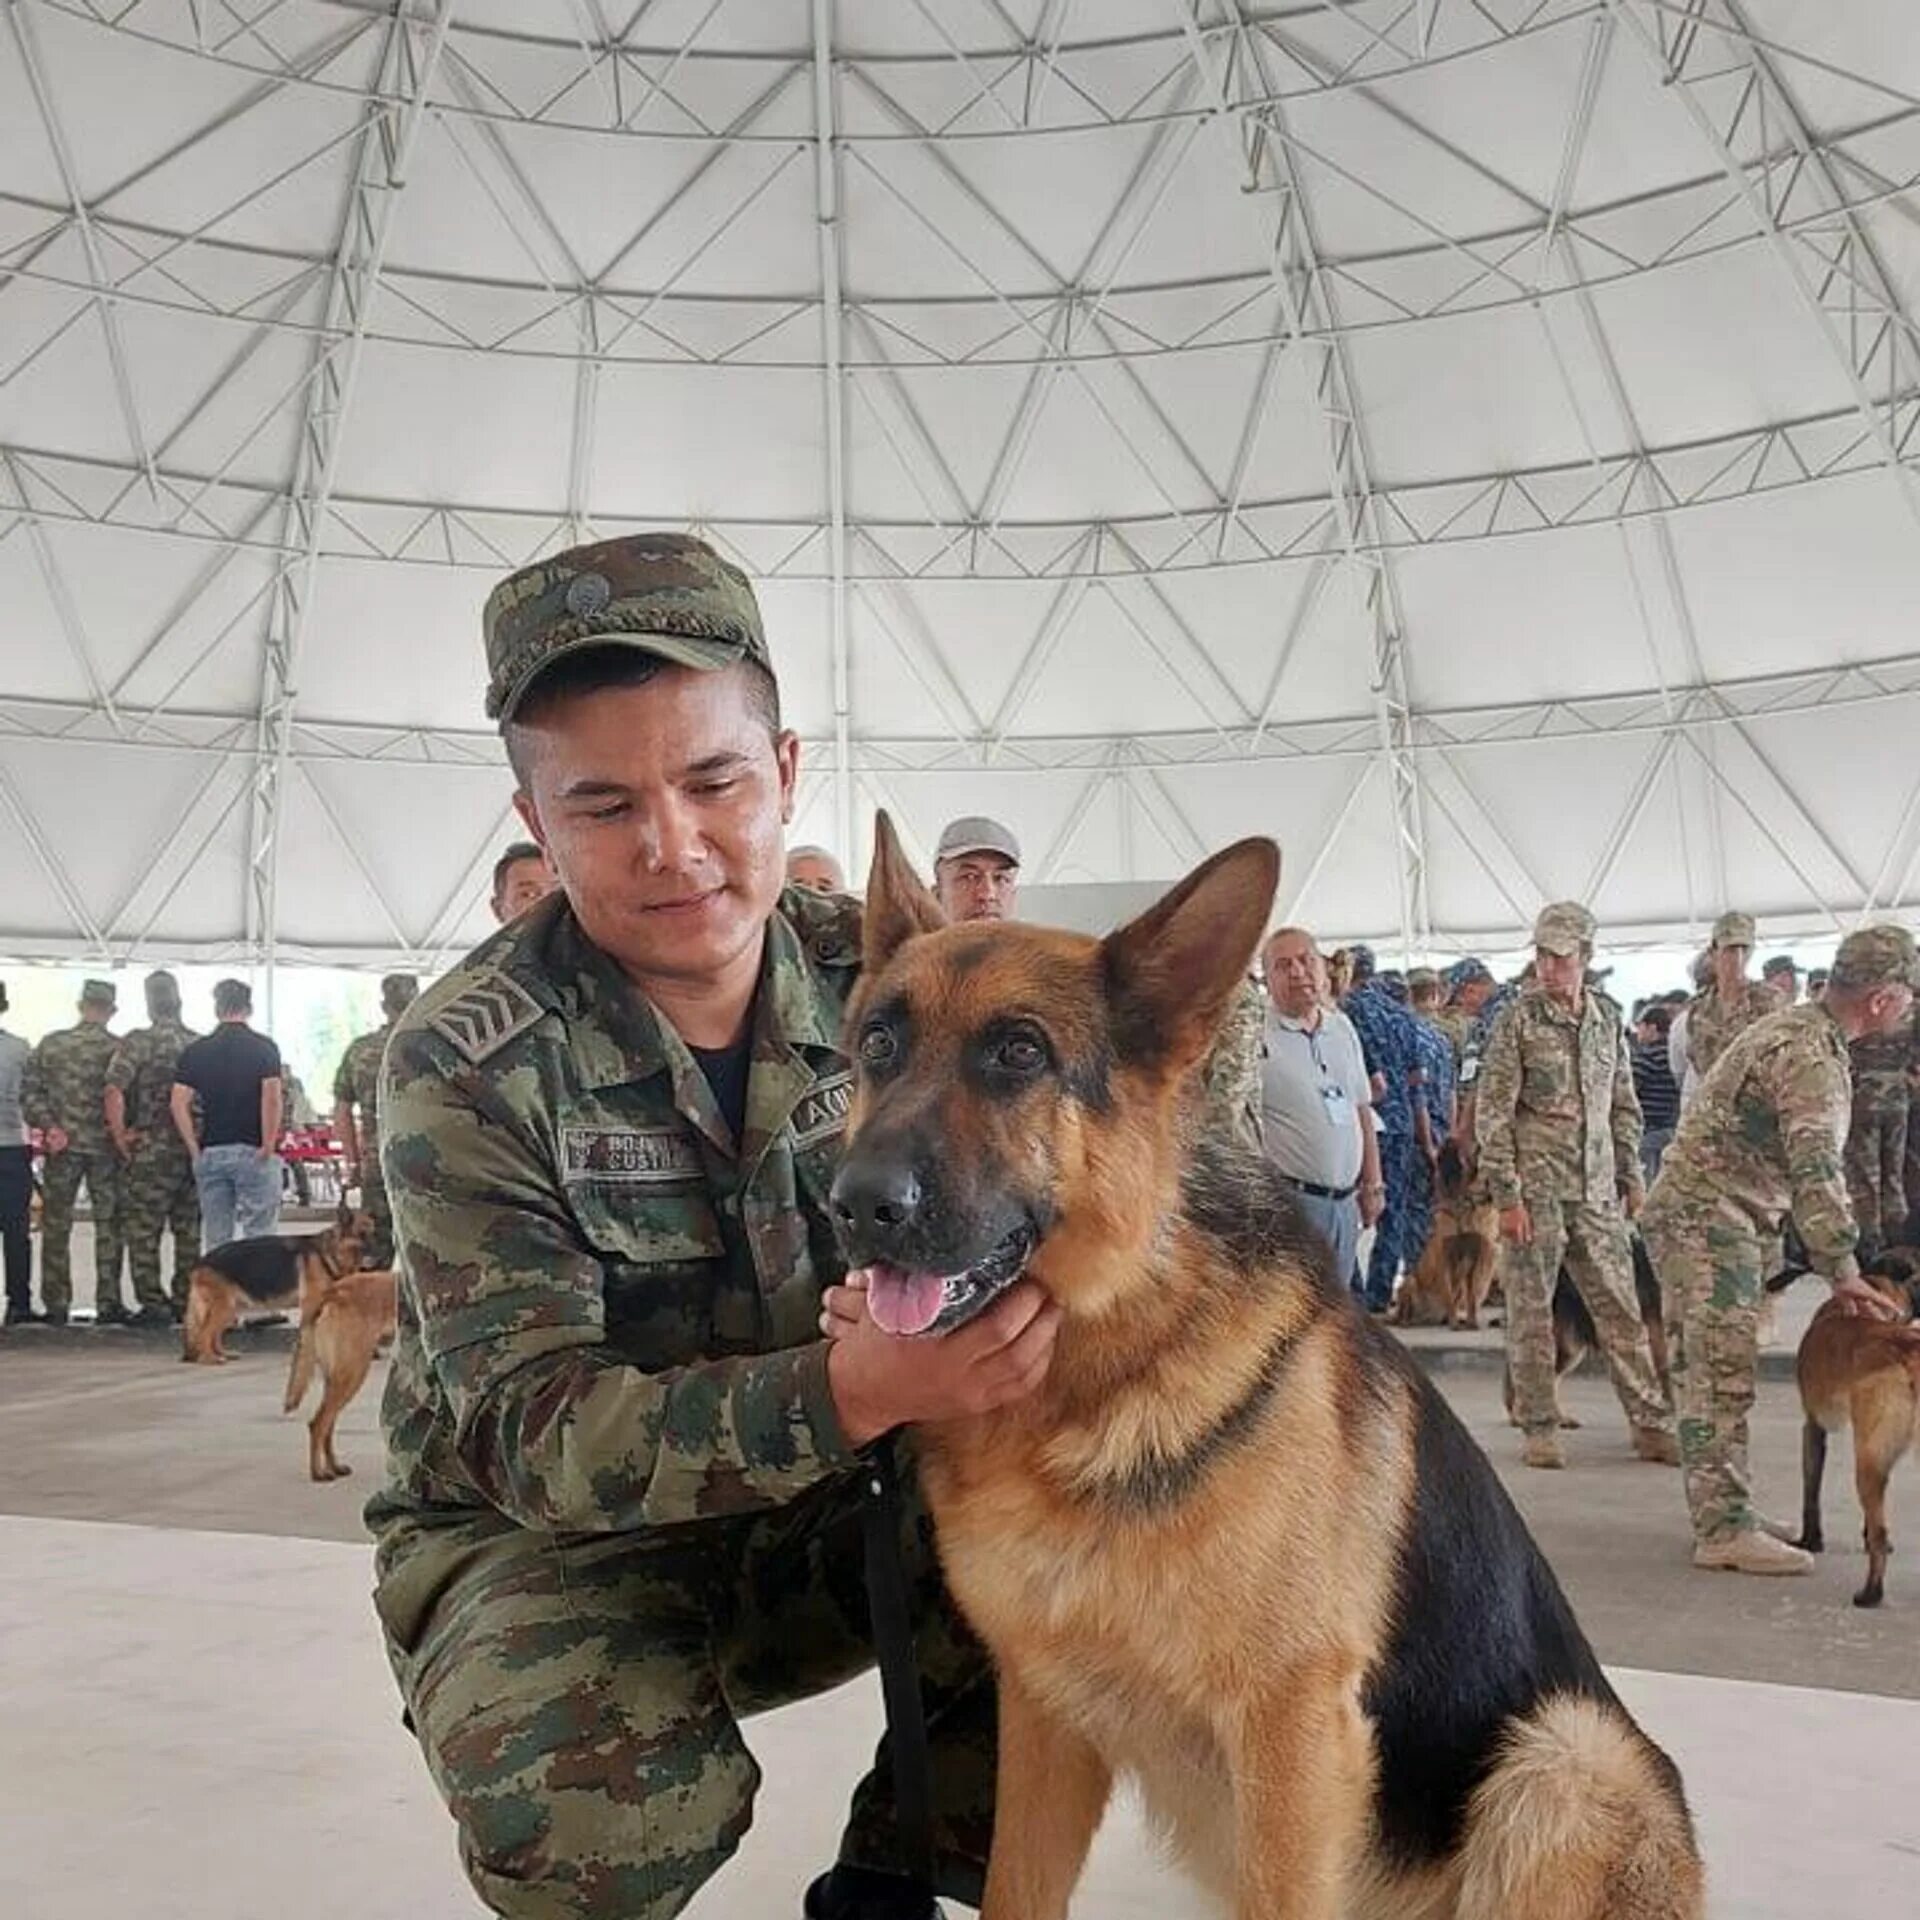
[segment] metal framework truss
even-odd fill
[[[1452,830],[1520,925],[1544,883],[1477,785],[1483,755],[1521,743],[1645,735],[1646,748],[1589,878],[1600,889],[1649,808],[1672,799],[1690,920],[1727,893],[1730,835],[1766,842],[1825,921],[1906,895],[1920,851],[1920,779],[1872,872],[1851,859],[1767,746],[1768,723],[1817,709],[1920,697],[1920,655],[1714,684],[1674,532],[1689,514],[1796,490],[1892,488],[1920,524],[1920,336],[1887,231],[1920,224],[1920,97],[1761,36],[1739,0],[1166,0],[1126,18],[1072,1],[869,9],[692,7],[670,41],[651,0],[463,10],[439,0],[0,0],[50,167],[0,186],[0,409],[85,342],[111,400],[106,437],[0,431],[0,542],[27,555],[82,702],[0,698],[0,740],[186,756],[200,772],[120,900],[86,900],[26,783],[0,763],[0,806],[91,954],[137,950],[209,850],[244,843],[244,908],[223,953],[273,969],[284,824],[292,804],[319,815],[366,886],[392,952],[431,956],[461,923],[486,870],[487,837],[425,912],[389,898],[327,783],[346,765],[494,770],[490,733],[314,720],[298,692],[330,566],[374,562],[496,577],[572,540],[682,524],[725,546],[759,579],[820,587],[831,727],[808,744],[808,796],[849,850],[856,804],[911,776],[1053,770],[1081,777],[1035,873],[1063,871],[1096,808],[1114,808],[1129,873],[1149,837],[1187,858],[1205,845],[1178,792],[1183,768],[1354,763],[1308,888],[1369,798],[1392,824],[1400,944],[1432,947],[1428,828]],[[1420,552],[1597,529],[1614,534],[1637,610],[1647,689],[1583,700],[1458,707],[1402,601]],[[542,382],[568,368],[563,481],[542,504],[373,491],[343,458],[363,362],[402,350]],[[820,423],[816,497],[782,518],[674,498],[609,510],[607,412],[623,384],[680,372],[724,396],[730,372],[797,375]],[[1678,440],[1641,403],[1606,316],[1752,262],[1771,275],[1826,383],[1804,411]],[[1486,325],[1545,342],[1576,433],[1557,458],[1396,471],[1369,427],[1379,357],[1455,317],[1510,315]],[[1065,736],[1032,728],[1039,692],[1088,608],[1133,662],[1183,687],[1207,725]],[[94,53],[168,72],[189,56],[216,107],[110,178],[76,142],[69,62]],[[1570,77],[1552,187],[1437,108],[1435,84],[1517,72]],[[64,527],[117,533],[130,557],[159,542],[193,562],[141,633],[106,646]],[[1221,670],[1179,576],[1259,579],[1292,567],[1254,695]],[[966,632],[928,611],[949,582],[1035,582],[1032,620],[995,695],[964,669]],[[542,147],[648,157],[647,201],[586,245]],[[1078,229],[1009,187],[1005,143],[1028,133],[1113,156]],[[1365,631],[1369,710],[1301,722],[1288,709],[1345,596]],[[1608,80],[1630,65],[1664,117],[1662,166],[1593,187]],[[1244,194],[1258,238],[1211,271],[1174,277],[1155,247],[1199,175],[1213,212]],[[488,226],[471,267],[446,247],[395,245],[396,211],[426,145],[436,185]],[[854,623],[878,636],[925,696],[927,728],[908,737],[861,724]],[[1122,479],[1096,514],[1035,487],[1067,411]],[[1471,219],[1441,222],[1413,170],[1370,172],[1339,116],[1476,187]],[[796,226],[811,215],[810,265],[709,274],[771,205]],[[174,392],[141,371],[143,333],[187,323],[218,351]],[[933,262],[924,285],[892,284],[847,222],[873,206]],[[940,384],[1002,395],[962,460],[931,399]],[[245,714],[205,690],[208,666],[257,647],[257,700]],[[1306,420],[1321,470],[1302,482],[1268,456]],[[258,176],[205,167],[229,134],[273,155]],[[200,166],[198,204],[168,206],[169,169]],[[1223,394],[1246,395],[1231,433],[1196,417]],[[339,216],[317,232],[282,212],[324,196]],[[878,442],[885,485],[856,464]]]

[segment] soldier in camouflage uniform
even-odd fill
[[[1915,1022],[1911,1015],[1890,1032],[1862,1034],[1848,1044],[1852,1089],[1850,1121],[1844,1160],[1848,1189],[1860,1235],[1862,1253],[1868,1257],[1904,1237],[1907,1218],[1906,1177],[1911,1072],[1915,1057]]]
[[[1421,1248],[1410,1243],[1414,1158],[1424,1150],[1430,1129],[1422,1097],[1417,1038],[1411,1014],[1391,997],[1377,973],[1372,949],[1357,944],[1350,949],[1353,985],[1340,1007],[1359,1036],[1370,1079],[1385,1197],[1365,1271],[1365,1305],[1371,1313],[1384,1314],[1391,1304],[1400,1269],[1416,1262]]]
[[[818,1339],[822,1289],[844,1276],[827,1202],[852,1089],[839,1024],[861,955],[858,902],[779,886],[799,747],[785,731],[751,586],[708,548],[681,535],[643,535],[568,552],[510,578],[488,602],[489,712],[502,719],[524,818],[548,850],[564,889],[497,933],[405,1012],[389,1040],[380,1094],[382,1157],[403,1273],[400,1322],[383,1410],[389,1469],[366,1515],[377,1542],[377,1607],[411,1723],[457,1823],[468,1876],[493,1911],[525,1920],[670,1920],[731,1854],[750,1822],[759,1774],[738,1730],[741,1715],[829,1687],[872,1663],[858,1524],[863,1446],[899,1423],[959,1413],[959,1367],[999,1405],[1038,1385],[1058,1318],[1029,1283],[972,1356],[925,1343]],[[945,1593],[915,1481],[907,1474],[902,1544],[929,1723],[940,1889],[977,1903],[991,1831],[994,1703],[990,1666]],[[838,1865],[808,1891],[809,1920],[931,1920],[933,1894],[902,1875],[885,1765],[858,1788]]]
[[[143,983],[150,1025],[126,1034],[113,1053],[107,1072],[105,1099],[106,1124],[122,1164],[122,1220],[132,1284],[137,1303],[136,1324],[164,1326],[185,1315],[190,1273],[200,1247],[200,1211],[192,1164],[170,1116],[170,1097],[178,1055],[197,1035],[183,1026],[179,985],[171,972],[155,971]],[[161,1283],[160,1238],[169,1227],[174,1240],[171,1299]]]
[[[1427,1113],[1429,1150],[1414,1155],[1412,1196],[1406,1240],[1408,1263],[1416,1265],[1431,1234],[1437,1197],[1438,1155],[1452,1136],[1456,1115],[1456,1070],[1452,1039],[1440,1024],[1440,979],[1432,969],[1414,968],[1407,975],[1409,1010],[1414,1018],[1417,1058],[1421,1073],[1420,1097]]]
[[[1763,984],[1746,977],[1757,931],[1751,915],[1728,911],[1714,923],[1708,957],[1712,983],[1694,995],[1686,1010],[1686,1057],[1693,1074],[1703,1079],[1731,1040],[1753,1022],[1781,1010],[1779,998]]]
[[[1644,1197],[1639,1159],[1641,1124],[1619,1011],[1610,998],[1585,984],[1584,971],[1593,951],[1594,919],[1584,907],[1570,901],[1543,908],[1534,929],[1537,984],[1520,995],[1492,1030],[1476,1087],[1480,1173],[1501,1216],[1507,1337],[1514,1415],[1524,1434],[1523,1461],[1533,1467],[1562,1468],[1551,1300],[1562,1262],[1591,1313],[1610,1374],[1641,1458],[1677,1465],[1672,1413],[1657,1377],[1636,1300],[1627,1219]]]
[[[389,974],[381,980],[380,997],[386,1020],[381,1028],[354,1038],[343,1053],[335,1078],[333,1124],[345,1156],[348,1185],[360,1188],[362,1207],[372,1216],[377,1231],[363,1258],[369,1268],[387,1268],[393,1261],[391,1206],[380,1168],[378,1090],[382,1061],[395,1022],[418,995],[418,980],[412,974]]]
[[[1814,1269],[1827,1277],[1848,1311],[1879,1312],[1878,1298],[1859,1278],[1856,1231],[1841,1167],[1850,1109],[1847,1042],[1869,1032],[1890,1030],[1910,1012],[1915,971],[1915,944],[1903,928],[1881,926],[1858,930],[1841,943],[1823,1001],[1778,1012],[1747,1028],[1727,1047],[1685,1111],[1643,1215],[1642,1230],[1662,1286],[1697,1567],[1763,1574],[1810,1572],[1812,1561],[1753,1509],[1747,1466],[1747,1415],[1754,1398],[1765,1250],[1789,1213]]]
[[[108,1135],[104,1104],[106,1076],[117,1042],[108,1029],[118,1002],[112,982],[88,979],[83,985],[77,1025],[44,1036],[35,1051],[22,1092],[26,1123],[44,1135],[42,1301],[49,1323],[65,1324],[71,1305],[71,1240],[75,1204],[83,1182],[87,1191],[95,1236],[96,1319],[99,1324],[124,1324],[130,1316],[122,1294],[121,1164]]]

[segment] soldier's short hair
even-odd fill
[[[213,992],[213,1004],[216,1018],[228,1018],[250,1014],[253,1006],[251,989],[245,981],[233,977],[216,982]]]
[[[494,863],[491,894],[497,898],[503,891],[508,873],[516,864],[529,859],[544,861],[545,856],[538,844],[530,840],[512,842]]]

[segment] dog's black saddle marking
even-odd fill
[[[197,1264],[211,1270],[241,1289],[249,1298],[262,1303],[282,1300],[296,1291],[301,1251],[315,1236],[294,1237],[262,1236],[230,1241],[203,1254]]]

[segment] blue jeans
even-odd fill
[[[1290,1187],[1295,1202],[1303,1215],[1332,1251],[1334,1275],[1342,1289],[1350,1288],[1355,1277],[1357,1249],[1361,1228],[1357,1199],[1351,1195],[1343,1199],[1333,1199],[1304,1193]]]
[[[237,1238],[270,1235],[277,1229],[282,1187],[282,1166],[277,1154],[261,1160],[254,1148],[240,1143],[202,1148],[193,1167],[201,1208],[203,1253]]]

